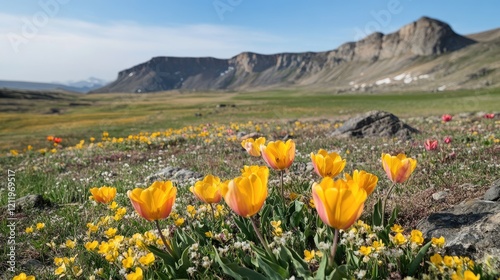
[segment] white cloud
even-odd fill
[[[125,69],[146,61],[155,56],[211,56],[221,58],[228,58],[242,51],[252,51],[266,53],[273,53],[286,50],[286,45],[290,46],[290,41],[282,37],[239,27],[207,24],[175,26],[148,26],[133,22],[111,22],[107,24],[98,24],[79,20],[50,17],[43,23],[44,18],[38,18],[38,22],[31,16],[20,16],[0,13],[0,76],[0,80],[53,81],[79,80],[92,76],[112,80],[116,77],[118,71]]]

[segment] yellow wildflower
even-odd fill
[[[365,256],[371,255],[370,254],[372,250],[372,248],[368,246],[361,246],[359,250],[359,253]]]
[[[145,266],[148,266],[155,262],[155,257],[153,253],[149,253],[139,258],[139,263],[140,263]]]
[[[28,234],[33,233],[33,228],[31,225],[29,228],[28,226],[25,230],[26,233]]]
[[[39,230],[43,229],[45,226],[45,224],[43,223],[37,223],[36,225],[36,229]]]
[[[445,242],[445,238],[442,236],[439,238],[437,238],[433,237],[431,241],[433,245],[434,245],[441,248],[444,246]]]

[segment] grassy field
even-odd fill
[[[308,92],[304,90],[290,90],[238,93],[183,93],[171,92],[139,95],[135,94],[101,94],[61,96],[57,99],[18,100],[4,99],[6,102],[0,105],[0,151],[6,151],[10,149],[21,149],[29,145],[36,146],[48,135],[56,135],[73,144],[90,135],[97,136],[104,130],[123,137],[143,131],[149,131],[183,127],[189,124],[239,122],[248,120],[261,121],[265,120],[314,119],[343,119],[354,114],[374,110],[386,110],[401,117],[426,116],[447,113],[456,113],[499,110],[500,106],[500,89],[474,90],[433,93],[411,92],[379,94],[337,94],[325,92]],[[227,107],[217,107],[224,103]],[[54,108],[59,113],[51,113]],[[197,118],[195,114],[202,114]]]
[[[0,279],[9,279],[23,272],[41,279],[230,279],[245,275],[250,279],[334,279],[343,271],[351,277],[374,279],[402,278],[411,275],[418,279],[449,279],[462,276],[466,270],[485,279],[498,279],[500,275],[500,259],[475,259],[476,265],[472,265],[467,258],[456,257],[453,265],[446,267],[435,255],[445,256],[446,252],[437,241],[421,238],[413,230],[420,218],[468,199],[481,197],[498,175],[500,156],[500,119],[485,119],[481,113],[457,114],[468,112],[496,112],[500,106],[500,90],[488,90],[429,93],[403,93],[342,95],[322,92],[280,91],[241,93],[165,93],[145,95],[102,95],[64,96],[51,100],[11,100],[0,105],[1,147],[4,152],[0,159],[4,177],[0,187],[0,245],[15,239],[16,272],[9,272],[9,245],[0,249]],[[242,175],[241,170],[245,165],[267,166],[262,157],[251,157],[241,146],[238,132],[259,132],[268,142],[291,136],[296,148],[294,161],[284,175],[282,196],[279,171],[269,169],[268,195],[261,210],[251,218],[239,217],[225,198],[212,208],[198,200],[188,189],[199,179],[193,177],[171,179],[178,191],[170,216],[159,223],[170,245],[167,250],[154,224],[136,213],[126,193],[135,188],[146,188],[152,184],[150,176],[167,167],[184,168],[204,176],[212,174],[226,181]],[[337,152],[346,162],[344,170],[335,178],[341,180],[343,171],[352,175],[355,170],[364,170],[378,177],[377,188],[368,196],[360,222],[340,234],[340,246],[334,258],[330,258],[335,232],[321,220],[312,199],[312,184],[323,180],[312,170],[310,153],[317,153],[320,148]],[[347,139],[330,137],[331,133],[351,115],[374,109],[384,110],[394,113],[422,132],[407,140],[393,138]],[[391,209],[398,208],[400,212],[394,222],[405,229],[397,239],[397,227],[387,221],[384,228],[373,222],[374,203],[386,196],[391,185],[380,161],[381,153],[402,154],[417,160],[417,167],[407,182],[397,185],[387,204],[386,221]],[[9,192],[17,198],[31,194],[42,195],[44,203],[35,207],[8,212]],[[112,186],[117,192],[114,202],[105,204],[89,199],[91,187]],[[438,140],[437,150],[426,150],[423,143],[428,139]],[[444,190],[449,193],[444,200],[432,200],[432,194]],[[62,137],[62,143],[45,140],[48,135]],[[446,123],[441,120],[442,114],[451,114],[454,118]],[[17,219],[14,230],[8,226],[11,217]],[[341,267],[334,271],[333,261]],[[48,114],[56,108],[60,113]]]

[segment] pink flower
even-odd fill
[[[438,141],[436,140],[427,139],[424,144],[425,148],[427,151],[436,150],[438,147]]]
[[[444,141],[446,144],[450,144],[452,142],[452,138],[450,136],[446,136],[444,139]]]
[[[447,122],[452,120],[452,116],[448,114],[444,114],[443,116],[442,114],[442,120],[443,122]]]
[[[494,113],[488,113],[490,114],[486,114],[485,113],[484,118],[490,119],[492,119],[496,116],[495,115]]]

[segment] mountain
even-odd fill
[[[71,92],[86,93],[92,90],[100,88],[106,85],[105,81],[100,79],[92,77],[83,81],[63,83],[44,83],[32,82],[14,81],[10,81],[0,80],[0,88],[16,89],[23,90],[62,90]]]
[[[455,33],[449,25],[436,19],[423,17],[391,34],[374,33],[359,41],[346,43],[333,50],[323,52],[283,53],[267,55],[245,52],[228,59],[221,59],[209,57],[155,57],[146,62],[119,72],[117,80],[92,92],[98,93],[107,92],[152,92],[177,89],[186,90],[248,90],[268,88],[301,87],[316,89],[334,89],[338,91],[372,91],[394,89],[444,90],[445,89],[488,86],[500,82],[499,59],[500,54],[499,37],[493,32],[465,37]]]
[[[75,88],[81,89],[82,92],[86,92],[105,86],[108,82],[102,79],[91,77],[89,78],[81,81],[72,81],[65,83],[64,84],[64,85]]]

